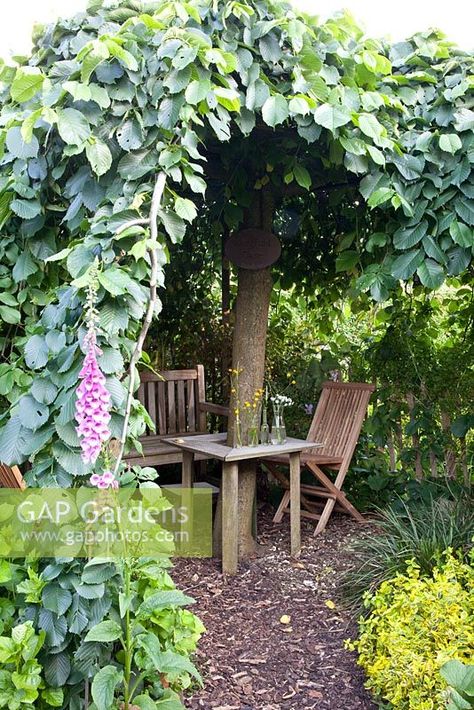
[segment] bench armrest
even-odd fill
[[[209,413],[214,414],[221,416],[228,417],[229,415],[229,408],[224,406],[208,402],[199,402],[199,410]]]

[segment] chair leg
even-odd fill
[[[313,534],[315,536],[323,532],[325,528],[333,510],[336,501],[333,499],[328,499],[322,513],[315,530]]]
[[[284,513],[287,507],[290,500],[290,491],[286,490],[283,496],[280,504],[274,516],[273,521],[275,523],[279,523],[282,521]]]

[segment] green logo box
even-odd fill
[[[70,558],[84,557],[125,558],[143,557],[158,558],[163,556],[200,557],[212,557],[212,490],[207,488],[156,487],[147,485],[136,489],[129,488],[100,490],[87,487],[68,489],[51,488],[45,489],[28,488],[24,490],[0,489],[0,557],[11,558],[65,557]]]

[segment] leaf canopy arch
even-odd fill
[[[160,212],[159,257],[161,267],[168,259],[169,243],[181,240],[206,194],[211,143],[218,163],[232,157],[245,142],[261,172],[256,181],[234,175],[224,195],[229,222],[237,222],[250,190],[296,186],[313,197],[320,188],[343,175],[379,217],[385,237],[358,244],[367,264],[358,286],[383,299],[395,282],[417,276],[428,289],[470,268],[474,243],[474,160],[473,59],[436,33],[426,33],[392,46],[365,37],[349,15],[343,14],[323,24],[281,2],[200,0],[147,3],[134,0],[113,5],[93,0],[87,11],[36,32],[34,53],[15,67],[1,66],[0,259],[0,312],[6,325],[2,341],[9,369],[0,364],[0,392],[10,400],[12,416],[0,432],[0,459],[17,463],[36,454],[34,472],[57,482],[85,473],[78,457],[71,404],[79,357],[76,337],[88,271],[95,258],[101,258],[99,318],[106,335],[103,362],[117,411],[113,418],[118,432],[124,397],[122,355],[128,353],[146,304],[148,233],[139,223],[117,234],[120,227],[147,214],[157,169],[167,173],[166,199]],[[350,269],[355,259],[349,246],[340,256],[341,269]],[[142,419],[136,411],[134,431],[138,435]],[[31,397],[42,407],[38,420]]]

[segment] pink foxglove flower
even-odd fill
[[[101,451],[102,444],[110,438],[109,424],[111,416],[109,411],[110,405],[110,394],[105,386],[105,377],[98,364],[97,355],[101,353],[96,343],[96,336],[94,328],[90,327],[86,337],[86,343],[87,351],[79,377],[82,381],[77,389],[76,412],[75,418],[78,423],[76,430],[81,442],[82,458],[85,463],[95,463]]]
[[[110,471],[106,471],[101,475],[97,474],[93,474],[90,479],[90,483],[94,486],[100,489],[105,489],[109,488],[118,489],[119,487],[119,482],[115,479],[114,474]]]

